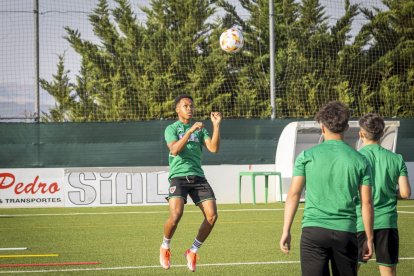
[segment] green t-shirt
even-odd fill
[[[204,172],[201,166],[201,160],[202,148],[205,140],[210,139],[208,131],[204,128],[202,130],[192,133],[184,149],[176,156],[169,154],[169,164],[170,170],[169,175],[169,179],[176,177],[193,175],[198,176],[204,176]],[[187,131],[191,128],[191,124],[184,124],[180,121],[176,121],[176,122],[168,126],[165,131],[165,139],[167,144],[172,142],[177,141],[182,138]]]
[[[356,232],[356,223],[357,219],[355,210],[359,192],[359,185],[371,185],[371,169],[366,159],[359,153],[344,142],[340,140],[328,140],[303,152],[296,158],[293,176],[305,176],[305,186],[306,190],[304,216],[302,222],[302,227],[320,227],[328,229],[350,232]]]
[[[397,188],[399,176],[408,176],[407,168],[401,155],[393,153],[377,144],[371,144],[363,147],[360,151],[367,159],[370,164],[371,164],[374,177],[373,197],[374,209],[374,229],[397,228]],[[364,231],[364,226],[362,220],[361,207],[358,203],[357,208],[358,221],[357,228],[358,231]]]

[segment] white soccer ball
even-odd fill
[[[242,32],[238,29],[234,27],[231,28],[226,30],[221,34],[220,39],[220,45],[223,50],[229,53],[234,53],[239,52],[242,48],[244,44],[244,40]]]

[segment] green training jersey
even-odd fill
[[[187,143],[182,151],[176,156],[173,156],[170,152],[169,157],[169,165],[170,169],[169,174],[169,179],[174,177],[194,175],[204,177],[204,172],[201,166],[201,162],[202,148],[205,140],[210,139],[208,131],[203,127],[200,131],[196,131],[192,133]],[[176,122],[168,126],[165,131],[165,139],[167,144],[168,144],[174,141],[177,141],[182,138],[187,131],[191,128],[191,124],[185,124],[180,121],[176,121]]]
[[[374,182],[373,193],[374,215],[374,229],[397,228],[397,188],[399,176],[408,176],[407,168],[401,155],[393,153],[377,144],[371,144],[363,147],[360,151],[368,160],[372,167]],[[360,204],[358,204],[357,209],[358,220],[357,231],[364,231],[364,226],[362,221],[361,208]]]
[[[371,169],[366,159],[359,153],[341,140],[327,140],[320,144],[302,152],[296,159],[293,176],[305,176],[305,206],[302,227],[320,227],[328,229],[350,232],[356,232],[356,228],[357,218],[355,210],[359,192],[359,185],[371,185]]]

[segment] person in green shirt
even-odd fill
[[[383,118],[377,114],[369,113],[359,119],[360,130],[359,134],[364,146],[360,151],[368,160],[373,169],[374,181],[373,195],[374,209],[374,245],[376,256],[376,261],[379,266],[379,271],[382,276],[389,275],[396,275],[396,266],[398,262],[399,248],[399,238],[397,224],[397,198],[404,199],[409,199],[411,192],[408,177],[407,168],[401,154],[396,154],[384,148],[379,144],[384,133],[385,124]],[[361,256],[362,246],[366,239],[361,216],[361,206],[357,205],[357,225],[359,249],[359,263],[365,263]]]
[[[362,202],[362,213],[367,235],[367,240],[364,246],[363,259],[369,259],[372,255],[372,239],[373,209],[371,191],[371,167],[363,156],[343,141],[345,131],[349,128],[348,123],[350,115],[349,109],[342,103],[334,101],[326,104],[316,114],[315,119],[319,122],[324,139],[322,143],[300,153],[295,161],[293,176],[285,204],[284,223],[279,245],[283,253],[289,253],[291,245],[291,236],[290,231],[303,189],[306,188],[304,214],[302,222],[302,233],[300,243],[300,254],[302,275],[330,275],[329,261],[333,275],[357,275],[357,266],[358,248],[356,230],[356,204],[359,194]]]
[[[175,231],[182,216],[188,195],[201,210],[204,216],[204,220],[201,225],[197,235],[190,249],[187,250],[184,255],[187,261],[187,266],[191,271],[195,271],[198,257],[197,252],[200,247],[207,238],[212,230],[217,219],[217,210],[214,192],[205,177],[204,172],[201,166],[201,158],[203,145],[209,152],[216,153],[219,151],[220,141],[220,125],[222,120],[222,116],[220,112],[211,112],[210,116],[213,127],[213,133],[211,137],[202,122],[191,122],[195,108],[192,97],[188,95],[180,95],[175,100],[175,107],[178,117],[178,121],[168,126],[165,131],[165,138],[169,151],[169,181],[170,183],[168,200],[169,204],[169,217],[165,223],[163,232],[164,236],[160,249],[160,264],[165,269],[170,269],[170,243]]]

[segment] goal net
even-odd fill
[[[339,100],[349,105],[354,118],[368,112],[376,112],[385,117],[414,117],[414,1],[332,0],[274,1],[274,14],[269,14],[269,1],[259,0],[224,1],[194,0],[74,0],[70,1],[56,0],[2,0],[0,4],[0,121],[18,121],[67,122],[160,120],[175,118],[173,99],[180,94],[191,94],[195,101],[197,118],[206,119],[213,110],[221,111],[226,118],[271,118],[274,103],[276,118],[311,118],[321,105],[331,100]],[[220,49],[219,40],[221,32],[235,25],[243,32],[245,41],[243,49],[239,53],[229,54]],[[275,75],[270,77],[269,16],[274,20]],[[271,98],[271,78],[275,79],[275,98]]]

